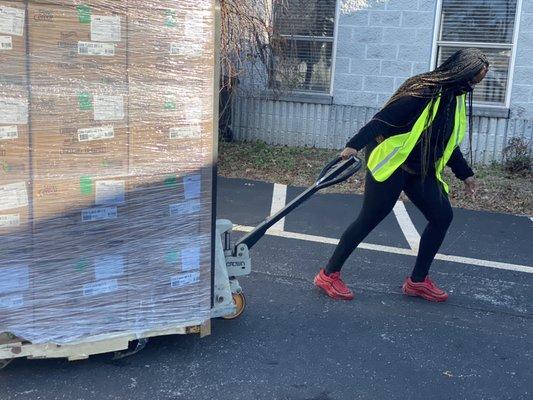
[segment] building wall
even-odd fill
[[[522,5],[522,12],[520,16],[520,24],[517,44],[515,65],[511,97],[511,118],[521,118],[533,120],[533,0],[523,0]]]
[[[341,149],[354,133],[367,122],[406,78],[415,74],[429,70],[430,64],[437,0],[389,0],[384,3],[378,3],[369,9],[359,11],[350,15],[340,14],[332,96],[319,98],[311,96],[285,97],[283,101],[251,96],[249,91],[237,99],[234,111],[233,129],[238,140],[260,140],[273,144]],[[502,151],[512,137],[520,136],[530,143],[530,155],[533,148],[533,0],[522,0],[522,10],[518,37],[509,116],[503,117],[479,112],[474,119],[473,131],[474,135],[473,146],[474,162],[486,163],[502,160]]]
[[[378,3],[370,9],[357,11],[351,14],[340,14],[337,42],[337,54],[333,85],[333,102],[337,104],[370,107],[381,107],[398,86],[411,76],[429,70],[430,64],[436,0],[391,0],[384,3]]]

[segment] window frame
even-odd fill
[[[293,90],[290,92],[298,97],[307,96],[321,98],[333,96],[333,87],[334,75],[336,64],[336,59],[338,39],[338,32],[340,12],[340,0],[335,0],[335,16],[333,33],[332,37],[298,35],[280,34],[281,37],[293,40],[314,41],[328,43],[332,43],[331,63],[330,72],[329,86],[328,90],[322,91],[305,90],[299,89]],[[271,90],[270,86],[271,84],[269,81],[269,90]]]
[[[461,47],[471,47],[495,49],[499,48],[511,50],[511,55],[509,61],[509,67],[505,99],[503,104],[478,103],[474,101],[474,106],[496,110],[504,108],[509,110],[511,101],[511,94],[513,82],[517,45],[522,11],[522,0],[517,0],[514,27],[514,31],[512,37],[512,43],[508,44],[500,43],[476,42],[456,42],[440,40],[440,36],[442,24],[442,16],[443,0],[437,0],[435,15],[434,30],[433,34],[431,60],[430,63],[432,69],[437,68],[437,59],[439,46]]]

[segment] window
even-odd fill
[[[511,58],[513,51],[513,43],[517,5],[517,0],[441,0],[441,11],[438,38],[436,45],[437,66],[454,52],[463,47],[475,47],[484,51],[488,58],[491,65],[489,73],[482,83],[476,86],[474,97],[475,102],[480,105],[503,106],[507,104]]]
[[[271,86],[278,88],[308,92],[329,93],[330,89],[336,8],[336,0],[285,0],[276,2],[274,10],[274,29],[279,39],[279,45],[275,47],[275,53]]]

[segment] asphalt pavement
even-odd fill
[[[391,399],[517,400],[533,398],[533,281],[532,264],[533,222],[526,217],[454,209],[455,219],[441,251],[447,257],[435,261],[431,275],[451,296],[447,303],[435,304],[401,295],[400,285],[413,266],[414,256],[394,251],[410,247],[393,213],[364,241],[372,245],[393,247],[392,252],[373,249],[356,249],[343,270],[343,277],[357,295],[353,302],[339,302],[328,298],[313,287],[312,280],[319,267],[324,265],[335,245],[320,242],[320,237],[337,239],[361,208],[361,197],[356,195],[318,194],[286,218],[284,231],[313,236],[316,240],[292,239],[282,235],[266,235],[252,250],[253,274],[241,280],[248,302],[246,312],[235,321],[214,320],[212,336],[202,339],[195,335],[154,338],[143,351],[129,358],[112,362],[110,355],[99,355],[78,363],[61,360],[16,360],[0,373],[0,399],[81,399],[85,400],[124,399],[224,400],[229,399],[312,400]],[[218,216],[246,226],[256,226],[271,210],[273,184],[220,178],[218,194]],[[407,212],[419,233],[424,227],[423,217],[407,202]],[[302,191],[298,188],[287,188],[287,202]],[[469,259],[484,260],[477,264],[463,262]]]

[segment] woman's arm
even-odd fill
[[[475,174],[466,161],[459,147],[454,149],[454,150],[447,164],[450,167],[457,178],[464,181]]]
[[[395,134],[402,133],[410,129],[429,101],[429,99],[425,98],[410,96],[404,96],[395,101],[382,109],[354,136],[349,140],[345,147],[353,148],[359,151],[378,136],[389,137]]]

